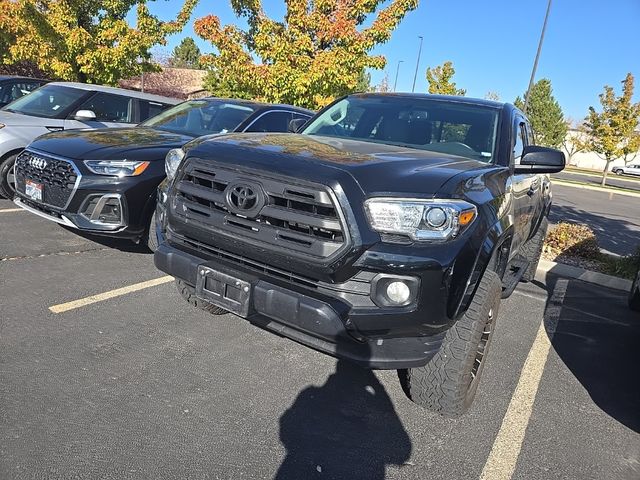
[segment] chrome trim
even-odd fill
[[[94,224],[107,226],[117,228],[121,227],[126,226],[124,220],[124,209],[122,201],[122,194],[103,194],[99,199],[90,217],[87,217],[84,213],[80,213],[83,217],[88,218],[89,221]],[[121,217],[121,221],[117,224],[109,223],[100,221],[99,217],[107,201],[107,200],[116,198],[120,206]]]
[[[66,210],[73,198],[79,186],[82,176],[78,168],[72,159],[67,158],[59,156],[42,151],[32,148],[26,147],[24,151],[32,153],[36,155],[40,155],[69,163],[75,171],[77,178],[71,193],[68,199],[66,204],[62,207],[57,206],[53,205],[43,202],[35,202],[59,210]]]
[[[313,116],[293,110],[281,109],[271,109],[273,110],[268,110],[262,113],[252,120],[250,124],[245,127],[241,132],[247,132],[248,129],[261,118],[265,115],[271,113],[285,113],[296,114],[302,116],[306,116],[308,121]],[[264,133],[269,133],[268,131]]]
[[[14,203],[18,206],[29,212],[51,221],[53,221],[59,224],[78,229],[78,227],[66,217],[62,215],[62,219],[49,215],[41,211],[27,205],[22,202],[19,197],[15,197]]]

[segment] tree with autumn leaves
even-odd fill
[[[634,78],[632,74],[628,73],[622,82],[622,94],[618,97],[611,86],[606,85],[603,92],[599,96],[602,111],[598,112],[593,106],[589,106],[589,112],[583,125],[583,129],[585,137],[582,144],[586,150],[595,152],[605,159],[605,165],[601,185],[605,186],[610,165],[616,158],[621,158],[627,163],[636,156],[640,148],[640,133],[638,129],[640,125],[640,102],[633,102]]]
[[[389,40],[393,31],[408,12],[417,8],[418,0],[346,0],[285,0],[286,12],[282,22],[267,16],[263,9],[261,0],[232,0],[231,4],[236,16],[244,20],[248,26],[244,30],[235,25],[222,25],[218,16],[211,15],[195,21],[195,31],[202,38],[211,42],[216,52],[203,57],[202,62],[211,70],[204,86],[215,95],[220,96],[258,99],[263,101],[288,103],[315,109],[322,107],[339,95],[356,91],[362,83],[363,73],[368,69],[383,69],[386,63],[385,57],[371,53],[374,47]]]
[[[168,22],[162,21],[150,13],[147,0],[0,0],[0,63],[9,64],[29,62],[51,77],[74,81],[115,85],[122,78],[130,77],[157,68],[150,63],[150,48],[155,45],[163,45],[167,35],[179,32],[190,18],[197,0],[185,0],[176,19]],[[129,25],[126,17],[133,8],[136,13],[136,26]]]

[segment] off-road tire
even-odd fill
[[[520,252],[529,262],[527,269],[521,278],[521,281],[528,282],[533,281],[538,267],[544,244],[548,227],[548,219],[545,217],[539,226],[535,235],[521,247]]]
[[[638,276],[637,276],[632,285],[632,288],[629,292],[628,301],[629,308],[635,311],[640,311],[640,289],[638,283]]]
[[[150,218],[148,227],[146,233],[145,238],[147,247],[151,252],[155,252],[158,248],[158,240],[156,232],[156,225],[157,227],[156,218],[156,214],[155,209]]]
[[[502,287],[499,276],[493,271],[487,270],[483,276],[468,310],[447,332],[440,350],[425,366],[397,371],[405,392],[412,401],[425,408],[446,417],[456,417],[464,413],[473,402],[491,341],[500,303]]]
[[[17,155],[16,153],[15,155],[11,155],[1,161],[0,162],[0,196],[9,199],[13,199],[15,192],[14,188],[9,183],[8,177],[14,166]]]
[[[195,288],[180,280],[176,279],[175,281],[177,289],[181,295],[187,302],[195,307],[214,315],[223,315],[229,312],[220,307],[211,304],[197,297],[195,293]]]

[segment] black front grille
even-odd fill
[[[176,194],[175,213],[194,220],[217,231],[239,234],[248,240],[259,242],[262,247],[269,244],[298,253],[320,258],[329,258],[345,245],[345,230],[329,189],[325,186],[258,175],[254,172],[238,172],[192,158],[185,166],[181,177],[176,183]],[[246,213],[234,205],[228,192],[236,186],[250,186],[259,196],[258,206]]]
[[[42,203],[57,208],[65,208],[74,190],[78,179],[78,175],[71,161],[50,157],[46,155],[25,150],[16,159],[15,168],[16,190],[22,194],[26,194],[26,182],[31,181],[43,186]]]

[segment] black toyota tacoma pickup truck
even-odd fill
[[[501,298],[509,296],[519,281],[533,279],[540,256],[551,202],[549,173],[561,171],[566,161],[562,152],[533,145],[528,118],[513,105],[459,97],[402,94],[358,94],[341,98],[321,111],[297,134],[235,134],[188,143],[175,174],[168,179],[166,198],[159,207],[158,233],[161,243],[155,254],[155,266],[176,278],[178,289],[187,301],[214,314],[234,313],[259,326],[333,356],[375,369],[397,369],[405,391],[418,404],[449,417],[463,413],[473,400],[491,340]]]

